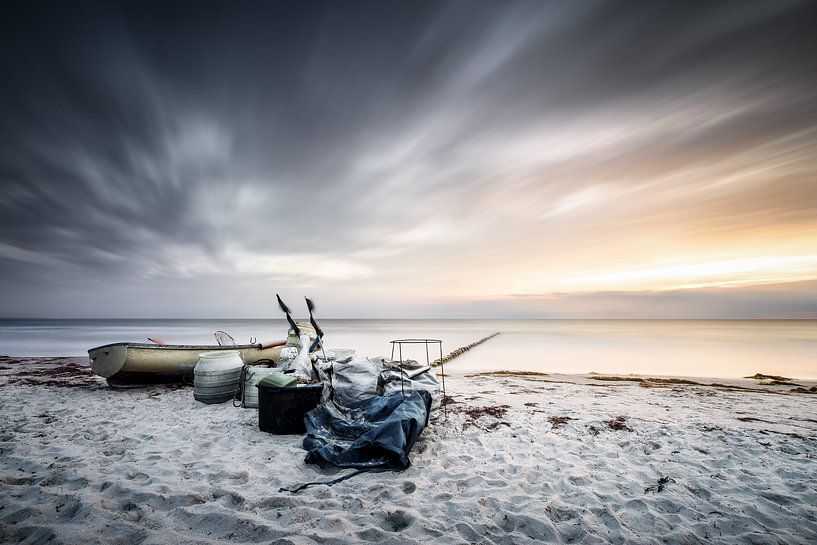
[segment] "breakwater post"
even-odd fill
[[[468,351],[477,346],[493,338],[500,334],[500,332],[496,332],[467,345],[458,348],[446,355],[431,362],[430,366],[435,367],[447,362]]]

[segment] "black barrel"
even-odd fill
[[[259,427],[261,431],[276,434],[301,434],[305,432],[304,415],[309,411],[315,408],[319,402],[322,394],[323,384],[312,384],[294,387],[270,387],[260,383],[257,385],[259,396]]]

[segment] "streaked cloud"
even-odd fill
[[[0,68],[5,76],[0,92],[0,292],[6,316],[97,315],[114,299],[114,315],[267,315],[274,310],[274,292],[309,293],[325,302],[325,313],[336,316],[481,315],[560,315],[512,294],[534,294],[562,307],[564,316],[651,315],[655,302],[674,295],[703,316],[809,315],[817,316],[809,282],[817,279],[814,251],[817,241],[817,73],[813,64],[815,5],[809,2],[722,2],[706,4],[639,2],[548,2],[474,3],[448,2],[285,5],[174,4],[157,12],[147,4],[52,6],[46,11],[20,3],[8,3],[0,20]]]

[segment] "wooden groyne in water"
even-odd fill
[[[467,345],[456,349],[448,354],[431,362],[431,366],[435,367],[447,362],[483,343],[495,337],[501,333],[499,331],[492,334]]]

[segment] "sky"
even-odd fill
[[[453,1],[147,3],[3,2],[0,12],[0,317],[193,317],[278,318],[275,293],[297,307],[305,294],[315,300],[320,317],[332,318],[817,318],[817,2]]]

